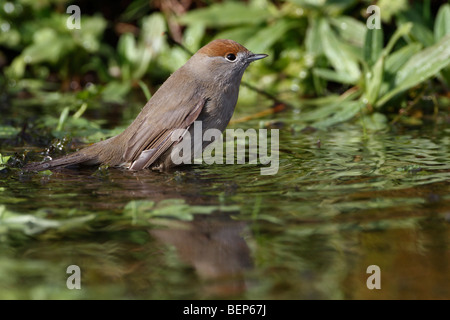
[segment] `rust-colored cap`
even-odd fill
[[[230,53],[237,55],[238,52],[250,52],[245,47],[238,43],[232,40],[224,39],[218,39],[211,42],[200,49],[198,53],[206,55],[211,57],[220,56],[225,56]]]

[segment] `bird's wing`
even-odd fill
[[[135,170],[139,170],[151,166],[165,151],[182,139],[177,130],[182,130],[185,134],[192,123],[196,120],[206,104],[207,99],[203,98],[196,94],[195,96],[173,102],[165,106],[165,111],[148,112],[143,118],[137,129],[128,141],[124,155],[124,160],[131,163],[130,169]],[[176,131],[178,136],[172,136]],[[161,106],[155,105],[155,107],[161,108]],[[191,109],[186,106],[192,105]]]

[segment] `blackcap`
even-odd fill
[[[182,138],[176,139],[172,136],[175,132],[179,133],[180,129],[192,133],[194,121],[201,121],[203,131],[213,128],[223,131],[228,124],[233,114],[237,102],[240,84],[244,72],[251,62],[264,58],[267,54],[254,54],[235,41],[220,39],[211,42],[200,49],[180,68],[168,78],[146,104],[137,117],[128,128],[118,135],[103,141],[98,142],[67,156],[41,163],[29,163],[23,169],[37,171],[78,164],[85,165],[94,165],[103,164],[111,166],[123,167],[133,170],[149,168],[165,170],[174,166],[171,156],[172,149]],[[203,149],[211,142],[197,142],[192,141],[192,148],[199,143]]]

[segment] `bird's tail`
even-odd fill
[[[23,168],[23,170],[28,171],[38,171],[49,170],[57,168],[80,164],[85,165],[94,165],[99,164],[102,162],[99,158],[100,148],[106,141],[102,141],[82,149],[76,152],[53,160],[42,162],[35,162],[26,164]]]
[[[91,145],[76,152],[56,159],[45,162],[38,162],[30,163],[24,166],[22,170],[29,171],[39,171],[81,164],[82,165],[90,165],[107,164],[113,166],[120,165],[123,161],[123,148],[120,148],[121,144],[116,142],[117,136],[101,141]]]
[[[35,162],[26,164],[23,168],[23,170],[28,171],[41,171],[50,169],[54,169],[60,167],[64,167],[72,165],[81,164],[86,164],[95,159],[89,159],[86,155],[80,152],[76,152],[69,155],[64,156],[60,158],[44,162]],[[91,164],[95,164],[95,160],[94,162]]]

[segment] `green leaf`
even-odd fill
[[[201,23],[196,23],[198,24],[193,24],[187,27],[183,33],[183,43],[187,49],[188,48],[192,53],[195,53],[201,46],[201,42],[205,34],[205,26]],[[229,38],[232,39],[234,38]]]
[[[358,47],[362,48],[365,42],[366,34],[368,30],[367,26],[363,23],[349,16],[338,16],[340,17],[331,18],[330,20],[332,24],[337,30],[340,37],[349,43],[356,45]]]
[[[324,1],[316,0],[291,0],[288,2],[291,2],[295,4],[304,8],[314,9],[318,9],[323,5]]]
[[[240,26],[226,29],[216,34],[215,39],[232,39],[238,42],[239,43],[244,43],[250,39],[255,34],[260,30],[260,26],[256,25],[242,25],[244,26]]]
[[[310,99],[304,99],[300,100],[301,104],[302,105],[307,106],[320,107],[329,105],[333,103],[338,103],[342,102],[342,97],[336,94],[329,94],[331,95],[326,95],[322,97]]]
[[[308,27],[306,33],[305,40],[305,44],[307,52],[315,56],[321,55],[323,53],[323,49],[321,36],[320,29],[320,24],[318,20],[310,18],[309,20]]]
[[[6,72],[7,76],[11,78],[22,79],[25,72],[26,64],[23,55],[19,55],[14,59],[9,67],[7,67]]]
[[[360,101],[350,101],[341,105],[341,109],[329,117],[325,119],[319,121],[312,124],[313,127],[321,129],[328,127],[332,125],[346,121],[354,117],[364,107],[364,103]]]
[[[322,19],[321,22],[320,30],[323,48],[324,48],[324,52],[330,63],[334,68],[336,72],[347,79],[346,83],[356,83],[360,76],[360,70],[356,59],[352,59],[352,56],[346,52],[346,48],[343,46],[342,41],[338,39],[326,20]]]
[[[73,116],[73,119],[77,119],[81,117],[87,109],[88,105],[85,101],[76,112]]]
[[[450,34],[450,4],[445,4],[440,7],[440,8],[437,14],[435,23],[434,28],[434,36],[435,42],[437,42],[446,35]]]
[[[450,64],[450,35],[447,35],[434,45],[425,49],[414,55],[402,67],[397,73],[394,80],[394,89],[385,94],[377,103],[376,106],[379,107],[385,103],[395,95],[412,87],[424,81],[433,76],[436,76],[439,71]]]
[[[153,59],[167,46],[163,35],[166,30],[166,27],[164,17],[159,13],[155,13],[142,19],[142,28],[138,40],[136,40],[135,36],[129,33],[123,34],[119,39],[117,52],[119,52],[120,62],[120,69],[123,82],[128,82],[141,79],[148,69],[151,61]]]
[[[389,55],[392,50],[399,39],[410,32],[413,24],[408,23],[399,27],[391,37],[386,47],[382,51],[380,45],[380,40],[382,43],[382,32],[377,35],[376,30],[369,30],[367,36],[373,38],[367,40],[365,48],[365,59],[371,63],[371,60],[378,56],[378,59],[373,67],[366,71],[365,76],[365,94],[362,100],[370,105],[376,104],[377,98],[389,90],[389,80],[392,80],[393,74],[392,76],[393,71],[385,67],[385,64],[388,59],[391,69],[400,68],[397,66],[402,64],[407,60],[401,61],[398,60],[394,61],[399,65],[392,66],[392,59],[389,60]]]
[[[320,68],[314,68],[313,70],[313,74],[329,81],[332,81],[337,83],[352,84],[355,82],[351,79],[349,79],[348,74],[341,72],[337,72],[333,70]]]
[[[152,57],[153,56],[160,53],[165,47],[165,38],[164,34],[167,30],[166,21],[162,13],[154,13],[142,19],[142,29],[139,36],[138,45],[141,49],[144,49],[150,52]]]
[[[147,101],[150,100],[151,96],[150,90],[149,90],[147,85],[141,80],[139,80],[138,83],[140,87],[144,94]]]
[[[366,88],[365,97],[369,105],[373,105],[376,101],[378,97],[383,80],[384,72],[384,57],[385,56],[381,55],[376,63],[370,71],[366,73]]]
[[[104,88],[102,92],[102,97],[105,101],[114,102],[123,102],[125,97],[131,89],[131,84],[128,82],[126,82],[110,81]]]
[[[145,73],[148,69],[150,62],[152,58],[152,52],[147,48],[144,46],[139,46],[139,48],[137,51],[139,55],[139,59],[137,61],[133,61],[133,65],[132,63],[133,69],[131,75],[131,79],[134,80],[140,79]]]
[[[132,224],[135,225],[139,223],[140,221],[144,221],[144,223],[149,218],[145,213],[152,210],[155,205],[155,202],[150,200],[134,200],[129,202],[128,202],[124,208],[124,214],[129,215],[131,216],[132,220]]]
[[[383,21],[387,23],[391,23],[391,18],[396,15],[400,12],[409,9],[409,5],[407,0],[394,0],[396,1],[388,0],[378,0],[376,4],[380,9],[381,14],[380,16],[382,20]]]
[[[11,126],[7,125],[0,125],[0,139],[10,138],[16,136],[20,131],[20,130]]]
[[[148,219],[159,217],[169,217],[176,218],[180,220],[189,221],[193,220],[195,214],[209,214],[215,211],[236,211],[240,208],[236,206],[223,206],[191,205],[186,203],[184,199],[165,199],[157,203],[153,201],[143,200],[134,200],[129,202],[124,209],[124,213],[131,216],[133,220],[133,224],[141,223],[148,224]]]
[[[75,30],[71,31],[71,35],[76,43],[87,51],[92,53],[98,51],[100,47],[100,42],[99,38],[102,36],[105,29],[107,25],[107,21],[101,16],[82,16],[82,26],[80,30]]]
[[[126,61],[130,62],[134,61],[138,59],[138,55],[136,53],[136,41],[134,37],[131,33],[126,33],[120,36],[117,47],[117,49],[120,57]]]
[[[364,47],[365,75],[365,94],[362,101],[370,105],[374,104],[378,97],[384,76],[384,67],[386,51],[383,51],[383,33],[382,29],[369,29],[366,35]]]
[[[363,119],[365,128],[370,131],[379,131],[384,130],[388,128],[388,121],[387,117],[383,114],[382,113],[374,112],[374,113],[369,115],[365,115],[365,116],[361,118]]]
[[[394,79],[399,69],[415,54],[421,50],[422,46],[420,43],[413,43],[406,46],[387,56],[386,60],[385,58],[383,81],[381,84],[379,92],[379,96],[385,95],[389,90],[393,88],[394,84]]]
[[[0,170],[2,170],[7,166],[5,166],[9,160],[11,156],[2,156],[0,153]]]
[[[366,35],[364,45],[364,61],[366,61],[369,67],[372,67],[377,61],[380,57],[383,49],[383,29],[368,29]]]
[[[412,31],[410,35],[413,39],[417,40],[425,46],[431,46],[434,42],[434,37],[432,32],[423,19],[416,11],[412,10],[406,10],[401,12],[400,11],[398,18],[397,25],[402,25],[408,23],[412,23],[413,27],[412,26]]]
[[[67,120],[70,108],[69,107],[65,107],[61,113],[60,116],[56,130],[58,132],[62,131]]]
[[[35,64],[46,61],[53,63],[55,63],[64,55],[75,47],[75,43],[70,38],[59,35],[52,29],[48,28],[44,28],[37,31],[33,36],[33,43],[24,49],[21,56],[26,64]]]
[[[216,27],[233,26],[245,24],[258,24],[270,17],[270,11],[250,6],[240,2],[224,2],[222,3],[215,3],[205,8],[190,11],[184,15],[179,19],[182,24],[192,24],[201,23],[208,27]]]
[[[122,80],[129,81],[135,79],[139,79],[146,71],[149,65],[152,55],[152,51],[143,44],[137,44],[135,39],[132,34],[127,33],[122,35],[119,40],[118,47],[118,51],[120,56],[122,60],[121,68]]]
[[[13,212],[8,209],[4,205],[0,205],[0,226],[2,226],[1,232],[7,232],[10,230],[18,230],[28,235],[34,235],[49,229],[64,230],[79,227],[87,222],[91,221],[96,218],[94,214],[67,219],[51,219],[39,217],[37,212],[33,214],[24,214]]]
[[[304,111],[301,120],[304,122],[318,122],[326,118],[330,117],[334,114],[341,110],[342,106],[348,102],[343,100],[340,96],[332,95],[331,96],[324,98],[310,99],[312,100],[305,101],[305,104],[310,104],[314,106],[313,110]]]
[[[419,43],[413,43],[402,47],[402,48],[387,56],[385,66],[385,71],[394,74],[415,54],[421,50],[423,46]]]
[[[49,176],[53,175],[53,172],[50,170],[42,170],[44,171],[39,171],[38,175],[43,176]]]
[[[397,41],[402,37],[410,33],[413,26],[411,23],[405,23],[400,26],[394,33],[389,40],[389,41],[382,53],[386,57],[392,50]]]
[[[289,0],[293,3],[305,8],[324,11],[326,13],[332,16],[338,15],[351,6],[354,5],[355,0]]]
[[[276,20],[275,23],[259,30],[249,41],[245,42],[246,47],[250,50],[254,52],[259,52],[261,53],[266,51],[288,31],[298,25],[298,21],[291,21],[284,19]]]
[[[173,47],[168,53],[168,54],[161,55],[158,60],[158,62],[164,68],[173,72],[185,64],[187,60],[191,57],[185,50],[177,46],[178,47]]]
[[[16,48],[19,44],[20,46],[21,36],[20,32],[14,29],[9,29],[8,31],[4,31],[0,32],[0,44],[7,47],[12,48]],[[4,23],[6,23],[0,20],[0,25]]]

